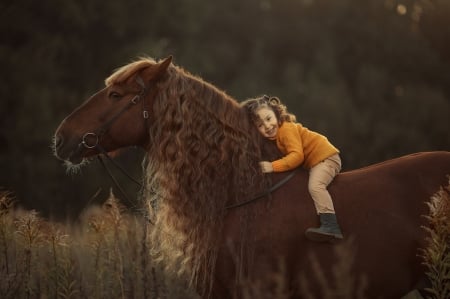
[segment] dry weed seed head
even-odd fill
[[[13,199],[12,194],[8,192],[4,191],[1,191],[0,194],[0,216],[2,216],[8,213],[13,209],[15,202]]]
[[[44,222],[38,215],[36,211],[32,210],[32,211],[26,213],[20,216],[14,221],[17,228],[16,234],[20,236],[24,245],[30,248],[39,246],[43,244],[45,240],[45,236],[42,229]]]
[[[421,249],[419,254],[423,259],[423,264],[426,268],[426,274],[430,283],[431,287],[426,289],[431,299],[450,298],[450,212],[450,175],[449,177],[449,183],[444,189],[443,187],[435,194],[431,198],[427,204],[429,208],[429,214],[424,216],[428,221],[428,226],[423,227],[429,234],[426,240],[428,245],[423,249]]]

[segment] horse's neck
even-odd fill
[[[278,148],[275,141],[270,140],[266,138],[260,138],[261,148],[262,160],[269,161],[273,161],[281,158],[283,155]]]

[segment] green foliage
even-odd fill
[[[445,0],[343,0],[250,0],[208,1],[204,0],[108,1],[91,0],[43,1],[22,0],[1,2],[0,88],[0,185],[15,192],[20,202],[54,217],[76,216],[87,203],[81,199],[92,197],[98,189],[108,190],[110,185],[103,171],[95,164],[89,165],[80,176],[68,177],[49,149],[55,129],[64,117],[103,85],[103,81],[114,69],[141,55],[148,55],[158,59],[174,54],[175,63],[213,83],[239,100],[262,94],[278,95],[304,125],[325,135],[341,150],[345,169],[351,169],[408,153],[430,150],[450,150],[448,112],[450,108],[450,3]],[[142,155],[132,152],[123,160],[138,177],[140,171],[139,162]],[[99,198],[106,198],[103,190]],[[128,191],[137,192],[131,186]]]

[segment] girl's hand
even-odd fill
[[[259,162],[261,169],[263,173],[268,173],[273,172],[273,170],[272,163],[267,161],[262,161],[260,162]]]

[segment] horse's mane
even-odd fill
[[[157,217],[152,239],[155,251],[168,264],[169,268],[189,275],[190,282],[207,292],[210,287],[210,278],[214,269],[220,235],[227,205],[248,199],[263,188],[264,178],[258,166],[261,157],[260,138],[242,107],[232,98],[212,85],[176,66],[170,64],[165,77],[156,85],[159,90],[153,104],[153,113],[149,130],[150,142],[146,164],[146,186],[154,192],[149,194],[150,200],[157,203]],[[109,78],[120,78],[125,74],[133,74],[132,69],[123,68]],[[130,64],[131,68],[140,68],[144,62],[151,65],[155,62],[149,59]],[[245,229],[246,215],[241,217]]]

